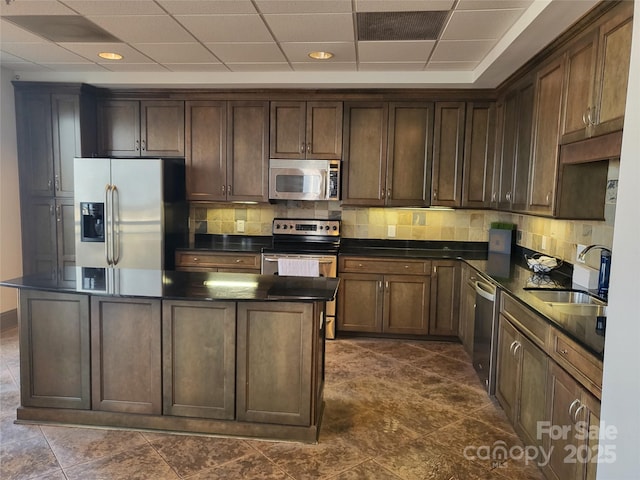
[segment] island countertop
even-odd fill
[[[123,269],[84,267],[76,267],[76,281],[58,281],[38,276],[28,276],[0,281],[0,286],[63,293],[88,293],[94,295],[105,295],[127,297],[148,297],[178,300],[240,301],[329,301],[335,299],[339,282],[338,278],[312,277],[293,277],[240,273],[210,272],[197,272]]]

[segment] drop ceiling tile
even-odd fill
[[[456,7],[456,10],[489,10],[510,9],[515,8],[526,9],[532,4],[534,0],[460,0]]]
[[[355,62],[356,58],[354,44],[345,42],[339,43],[318,43],[292,42],[290,43],[282,43],[281,46],[289,61],[293,63],[298,62],[316,64],[322,64],[346,62]],[[328,60],[322,61],[312,59],[307,55],[313,51],[328,51],[334,54],[334,57]]]
[[[176,15],[190,15],[213,14],[256,14],[256,10],[250,0],[157,0],[157,2],[171,14]]]
[[[198,40],[204,43],[211,42],[270,42],[274,39],[258,14],[254,15],[181,15],[174,17],[195,35]]]
[[[112,15],[116,13],[119,15],[143,15],[164,14],[165,12],[159,7],[157,3],[151,0],[111,0],[107,1],[85,0],[64,0],[65,4],[82,15],[86,16],[91,15]]]
[[[19,0],[14,2],[9,5],[8,6],[4,0],[0,2],[0,15],[4,16],[15,15],[72,15],[76,13],[56,0],[28,0],[30,1]]]
[[[115,15],[113,16],[93,16],[87,17],[93,22],[105,29],[121,40],[128,43],[142,43],[181,42],[186,43],[194,41],[193,37],[177,22],[169,16],[165,15],[147,15],[125,16]]]
[[[425,69],[427,71],[471,71],[475,69],[480,62],[435,62],[431,61],[433,62],[429,62]]]
[[[207,43],[205,44],[223,63],[244,63],[248,62],[255,63],[263,63],[267,64],[275,62],[282,62],[286,63],[285,58],[281,51],[275,43]]]
[[[135,63],[137,64],[146,63],[150,64],[155,63],[145,55],[128,45],[120,43],[77,44],[73,43],[62,43],[60,45],[77,54],[91,61],[101,64],[108,65],[118,63]],[[118,61],[102,59],[97,54],[101,52],[114,52],[123,55],[123,59]]]
[[[471,40],[469,41],[440,41],[435,48],[431,60],[434,61],[463,61],[467,62],[472,61],[481,61],[495,44],[495,40]]]
[[[422,0],[395,0],[391,2],[387,0],[356,0],[356,12],[405,11],[429,11],[450,10],[453,6],[455,0],[432,0],[428,1]]]
[[[357,71],[357,66],[355,62],[334,62],[319,64],[314,63],[304,62],[302,63],[292,63],[292,67],[294,71],[321,72],[350,71]]]
[[[261,13],[265,14],[282,13],[352,13],[351,0],[256,0],[256,4]]]
[[[359,62],[358,67],[358,71],[394,71],[398,72],[409,71],[422,71],[424,68],[425,62]]]
[[[422,62],[423,67],[428,59],[430,54],[434,47],[436,41],[404,41],[382,42],[371,42],[361,41],[357,43],[358,49],[358,59],[360,63],[367,62]]]
[[[215,64],[207,63],[167,63],[163,65],[171,71],[176,72],[227,72],[229,71],[227,67],[220,63]]]
[[[198,43],[137,43],[132,46],[146,55],[155,61],[159,63],[220,63],[209,50]]]
[[[504,34],[525,11],[521,9],[511,9],[509,10],[460,11],[453,13],[441,36],[441,40],[490,39],[500,39]]]
[[[4,19],[0,23],[0,42],[21,43],[29,43],[47,41],[42,37],[38,36]]]
[[[15,56],[22,58],[27,58],[35,63],[52,62],[79,62],[84,60],[77,55],[55,44],[42,42],[44,43],[2,43],[2,50]]]
[[[272,63],[227,63],[227,67],[234,72],[289,72],[292,70],[288,63],[280,62],[276,62]]]
[[[132,63],[128,64],[114,63],[102,65],[108,70],[114,72],[167,72],[167,69],[160,65],[144,63],[140,64]]]
[[[354,41],[354,27],[352,14],[308,14],[286,15],[264,15],[266,21],[278,42],[329,42]]]

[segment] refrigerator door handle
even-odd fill
[[[105,255],[107,264],[110,266],[112,265],[111,246],[111,239],[112,223],[111,219],[112,215],[112,211],[110,199],[111,188],[111,184],[107,184],[105,187],[105,229],[106,229],[105,236]]]
[[[116,185],[112,185],[112,205],[113,209],[112,213],[113,219],[113,265],[117,265],[120,259],[119,230],[119,224],[120,220],[119,211],[119,192]]]

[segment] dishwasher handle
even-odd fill
[[[475,288],[476,294],[487,300],[491,302],[495,302],[495,289],[490,285],[486,283],[479,281],[475,281]]]

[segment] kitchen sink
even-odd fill
[[[549,303],[597,305],[606,306],[606,302],[592,295],[587,292],[571,290],[529,290],[529,292],[540,300]]]
[[[607,303],[601,299],[587,292],[572,290],[529,290],[529,293],[545,303],[552,308],[555,312],[568,315],[587,316],[606,316]]]

